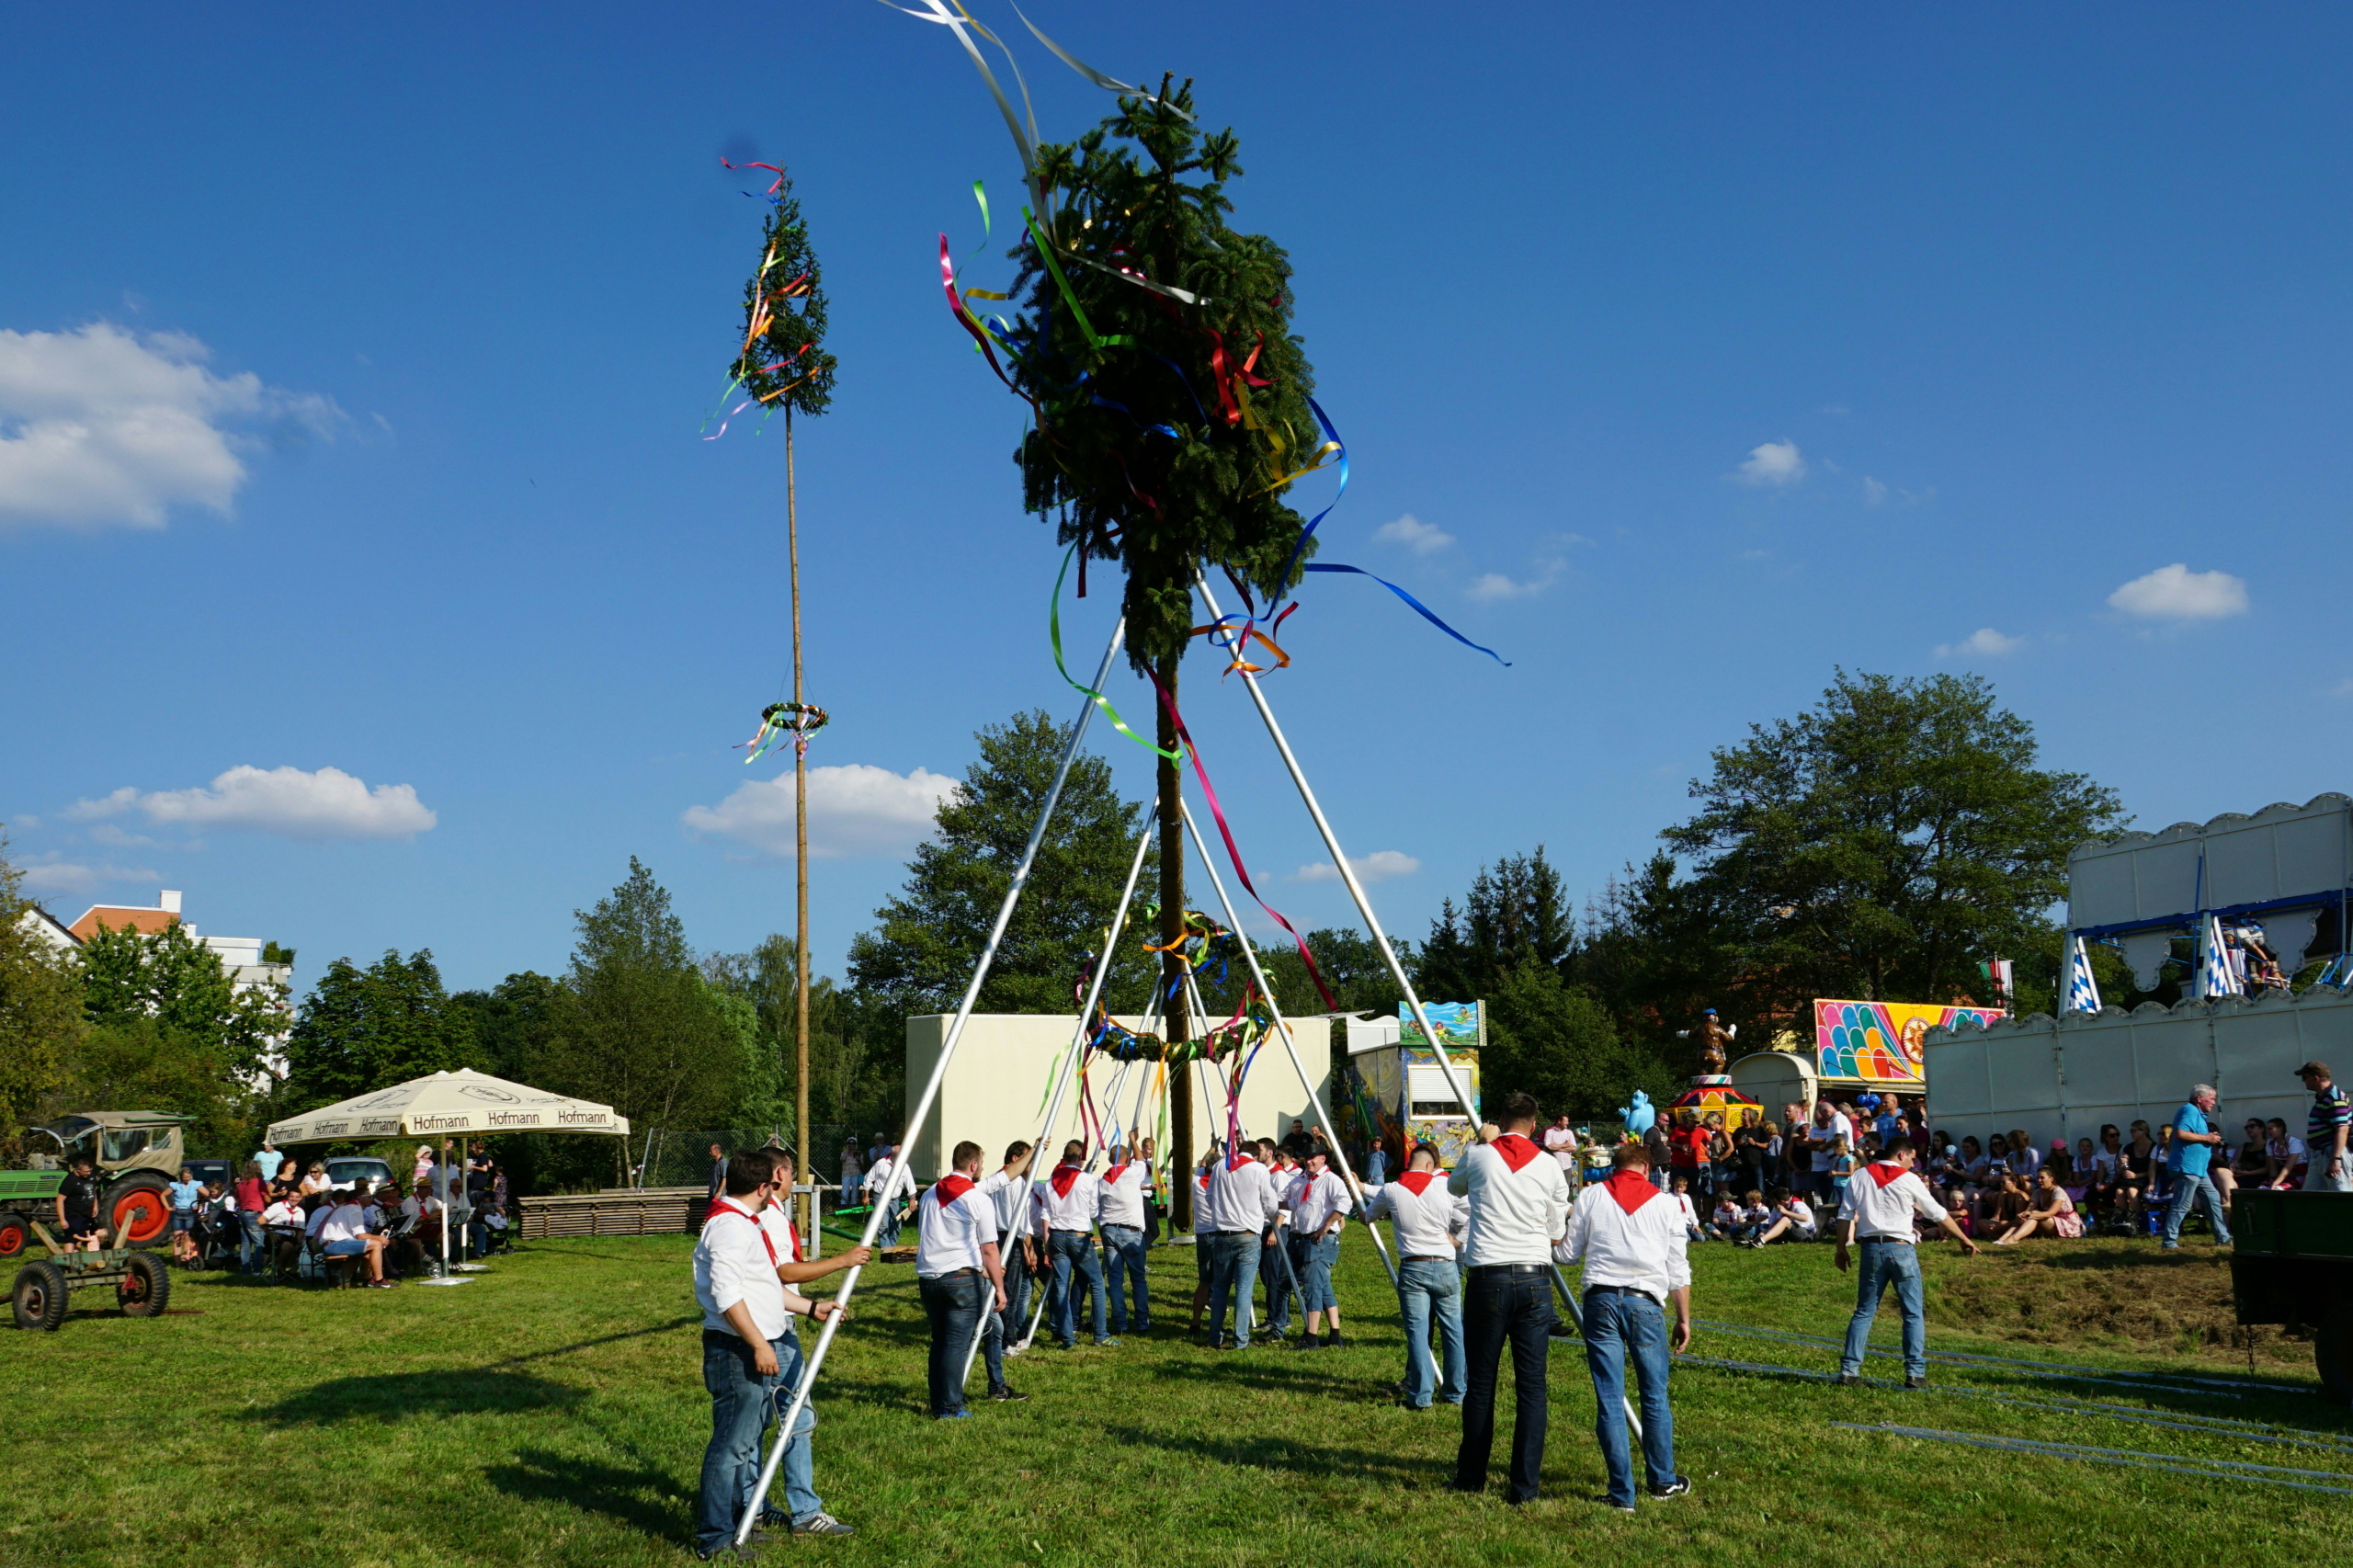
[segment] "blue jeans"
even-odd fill
[[[751,1346],[733,1334],[704,1330],[703,1380],[711,1398],[712,1434],[702,1462],[696,1520],[697,1550],[710,1552],[730,1543],[745,1511],[751,1506],[761,1464],[760,1437],[773,1415],[777,1381],[756,1372]]]
[[[930,1328],[927,1380],[930,1413],[936,1417],[949,1415],[965,1408],[962,1385],[972,1338],[984,1314],[993,1307],[993,1295],[984,1276],[975,1270],[942,1277],[918,1278],[919,1294]],[[992,1377],[992,1386],[1001,1380],[1001,1372]]]
[[[881,1246],[895,1246],[899,1244],[902,1221],[900,1204],[894,1199],[888,1207],[877,1235],[876,1245]]]
[[[2216,1244],[2220,1246],[2233,1245],[2233,1238],[2218,1191],[2206,1172],[2187,1173],[2176,1172],[2174,1176],[2174,1193],[2164,1224],[2164,1244],[2169,1247],[2177,1245],[2180,1229],[2200,1194],[2204,1195]]]
[[[1234,1311],[1233,1336],[1237,1345],[1245,1347],[1250,1342],[1252,1297],[1264,1247],[1261,1236],[1254,1233],[1206,1234],[1199,1240],[1210,1247],[1211,1273],[1210,1327],[1212,1339],[1222,1336],[1229,1301]]]
[[[1400,1300],[1407,1346],[1404,1402],[1415,1408],[1427,1408],[1436,1397],[1459,1405],[1464,1398],[1465,1361],[1460,1281],[1455,1264],[1446,1261],[1405,1261],[1400,1265]],[[1444,1369],[1428,1347],[1433,1319],[1437,1323]]]
[[[1027,1330],[1029,1297],[1033,1278],[1018,1241],[1001,1242],[1005,1286],[1007,1301],[1006,1308],[999,1315],[999,1352],[1003,1345],[1018,1345]]]
[[[1288,1229],[1279,1233],[1276,1246],[1261,1247],[1259,1254],[1259,1279],[1267,1293],[1268,1308],[1266,1331],[1268,1337],[1280,1337],[1289,1332],[1299,1291],[1297,1259]]]
[[[1465,1313],[1466,1389],[1454,1486],[1462,1491],[1484,1491],[1494,1439],[1498,1372],[1504,1347],[1509,1344],[1515,1376],[1516,1401],[1508,1496],[1516,1504],[1537,1497],[1547,1427],[1547,1383],[1550,1329],[1555,1321],[1550,1268],[1497,1267],[1471,1270]]]
[[[1631,1506],[1635,1497],[1625,1405],[1625,1368],[1631,1355],[1639,1386],[1644,1465],[1649,1486],[1657,1490],[1676,1481],[1671,1413],[1668,1397],[1669,1353],[1665,1317],[1661,1304],[1643,1293],[1589,1289],[1583,1298],[1584,1336],[1597,1402],[1597,1435],[1603,1453],[1610,1502]]]
[[[265,1233],[259,1212],[241,1210],[238,1215],[240,1230],[239,1251],[240,1267],[246,1274],[258,1274],[262,1271],[267,1251]]]
[[[1104,1264],[1108,1276],[1110,1331],[1115,1334],[1127,1332],[1131,1320],[1139,1333],[1148,1328],[1151,1322],[1145,1250],[1145,1233],[1140,1228],[1108,1224],[1100,1226]],[[1131,1281],[1135,1311],[1131,1321],[1127,1308],[1125,1287]]]
[[[1291,1241],[1294,1267],[1299,1276],[1302,1310],[1308,1312],[1336,1310],[1336,1301],[1331,1279],[1339,1251],[1338,1233],[1317,1237],[1301,1236],[1294,1233]]]
[[[1092,1336],[1098,1341],[1107,1337],[1105,1300],[1100,1267],[1090,1237],[1084,1232],[1054,1231],[1049,1235],[1048,1251],[1051,1263],[1054,1291],[1053,1328],[1058,1342],[1066,1348],[1074,1344],[1077,1329],[1074,1290],[1082,1284],[1092,1296]]]
[[[779,1467],[779,1475],[783,1483],[788,1509],[792,1522],[801,1524],[823,1510],[822,1499],[813,1492],[813,1469],[811,1435],[817,1422],[813,1400],[804,1405]],[[769,1342],[779,1360],[780,1375],[774,1394],[775,1420],[780,1423],[803,1375],[806,1362],[794,1325],[788,1324],[785,1337]]]
[[[1849,1323],[1840,1366],[1841,1375],[1860,1374],[1870,1335],[1882,1292],[1892,1284],[1896,1293],[1902,1316],[1902,1346],[1906,1377],[1925,1377],[1927,1369],[1922,1279],[1915,1247],[1908,1244],[1867,1239],[1861,1242],[1857,1306]]]

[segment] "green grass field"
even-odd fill
[[[2196,1557],[2319,1564],[2353,1555],[2347,1497],[1903,1440],[1831,1425],[1875,1421],[2341,1472],[2353,1487],[2353,1457],[1939,1394],[1850,1390],[1688,1366],[1674,1378],[1679,1459],[1698,1494],[1626,1517],[1600,1510],[1590,1390],[1577,1341],[1554,1348],[1545,1497],[1526,1509],[1446,1492],[1458,1430],[1452,1412],[1406,1413],[1385,1393],[1403,1364],[1394,1305],[1359,1227],[1349,1232],[1340,1291],[1354,1346],[1217,1355],[1188,1345],[1167,1303],[1154,1335],[1107,1349],[1038,1350],[1009,1364],[1029,1402],[942,1426],[921,1415],[924,1332],[910,1267],[871,1268],[820,1386],[819,1491],[860,1533],[849,1541],[777,1542],[766,1557],[822,1556],[847,1564],[1489,1564],[1616,1559],[1651,1563],[2100,1563]],[[90,1295],[60,1333],[0,1339],[0,1562],[36,1564],[674,1564],[689,1561],[689,1514],[707,1422],[685,1236],[536,1244],[465,1288],[375,1292],[255,1286],[216,1276],[175,1277],[174,1316],[126,1321]],[[1935,1251],[1931,1347],[2245,1378],[2250,1352],[2227,1321],[2227,1273],[2202,1240],[2172,1260],[2132,1242],[2064,1244],[1970,1261]],[[1824,1245],[1747,1252],[1719,1244],[1694,1249],[1699,1319],[1835,1334],[1852,1297]],[[2231,1398],[2044,1382],[2012,1369],[1934,1368],[1938,1381],[2042,1399],[2057,1393],[2353,1434],[2345,1415],[2317,1400],[2303,1346],[2264,1338],[2254,1365],[2281,1391]],[[1701,1332],[1693,1354],[1829,1369],[1828,1349]],[[1164,1248],[1154,1259],[1188,1294],[1191,1253]]]

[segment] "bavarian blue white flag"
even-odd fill
[[[2072,941],[2065,1006],[2071,1011],[2096,1014],[2101,1010],[2102,1004],[2088,958],[2085,939],[2076,936]]]
[[[2229,952],[2218,916],[2210,915],[2201,923],[2199,946],[2197,994],[2202,999],[2239,994],[2241,988],[2234,979]]]

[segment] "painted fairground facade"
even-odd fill
[[[1915,1095],[1925,1089],[1924,1041],[1930,1029],[1949,1028],[1961,1022],[1980,1027],[2006,1016],[2002,1009],[1968,1006],[1819,999],[1814,1002],[1816,1070],[1825,1085],[1887,1089]]]
[[[1466,1115],[1439,1060],[1403,1003],[1398,1018],[1347,1021],[1347,1053],[1342,1074],[1346,1100],[1353,1106],[1360,1135],[1369,1142],[1378,1142],[1388,1151],[1389,1169],[1400,1169],[1405,1150],[1415,1142],[1427,1141],[1439,1148],[1442,1164],[1450,1166],[1476,1138],[1477,1121]],[[1470,1096],[1473,1112],[1480,1108],[1479,1055],[1485,1042],[1486,1019],[1483,1002],[1424,1005],[1433,1028],[1438,1031],[1455,1075]]]

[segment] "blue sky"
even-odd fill
[[[791,864],[770,852],[778,799],[734,754],[788,665],[780,438],[697,439],[730,356],[761,212],[722,150],[789,164],[825,263],[841,391],[800,446],[811,696],[832,710],[812,901],[824,968],[894,884],[936,776],[961,773],[975,727],[1029,705],[1074,710],[1043,647],[1054,553],[1008,462],[1021,415],[965,347],[938,291],[937,234],[976,245],[973,178],[1012,206],[1018,165],[981,84],[942,28],[848,0],[804,6],[19,10],[0,117],[0,818],[57,913],[181,887],[201,928],[296,945],[305,985],[332,956],[431,947],[455,985],[564,962],[573,912],[648,860],[701,947],[733,949],[790,925]],[[2048,761],[2118,786],[2144,827],[2348,787],[2353,653],[2340,629],[2347,570],[2348,153],[2342,76],[2353,15],[2325,6],[1521,7],[1458,16],[1388,5],[1095,6],[1041,0],[1030,17],[1094,65],[1131,79],[1173,68],[1244,142],[1236,221],[1288,245],[1320,397],[1351,444],[1355,486],[1324,530],[1325,555],[1398,577],[1513,667],[1464,653],[1361,579],[1313,583],[1269,692],[1353,856],[1388,852],[1373,891],[1392,930],[1414,936],[1482,862],[1544,841],[1578,890],[1646,853],[1714,747],[1813,699],[1834,669],[1982,671],[2040,728]],[[1304,927],[1347,912],[1244,697],[1199,663],[1187,710],[1263,891]],[[1110,104],[1025,38],[1017,45],[1048,138],[1076,134]],[[1073,612],[1074,642],[1099,650],[1108,599]],[[1150,759],[1097,729],[1133,794]]]

